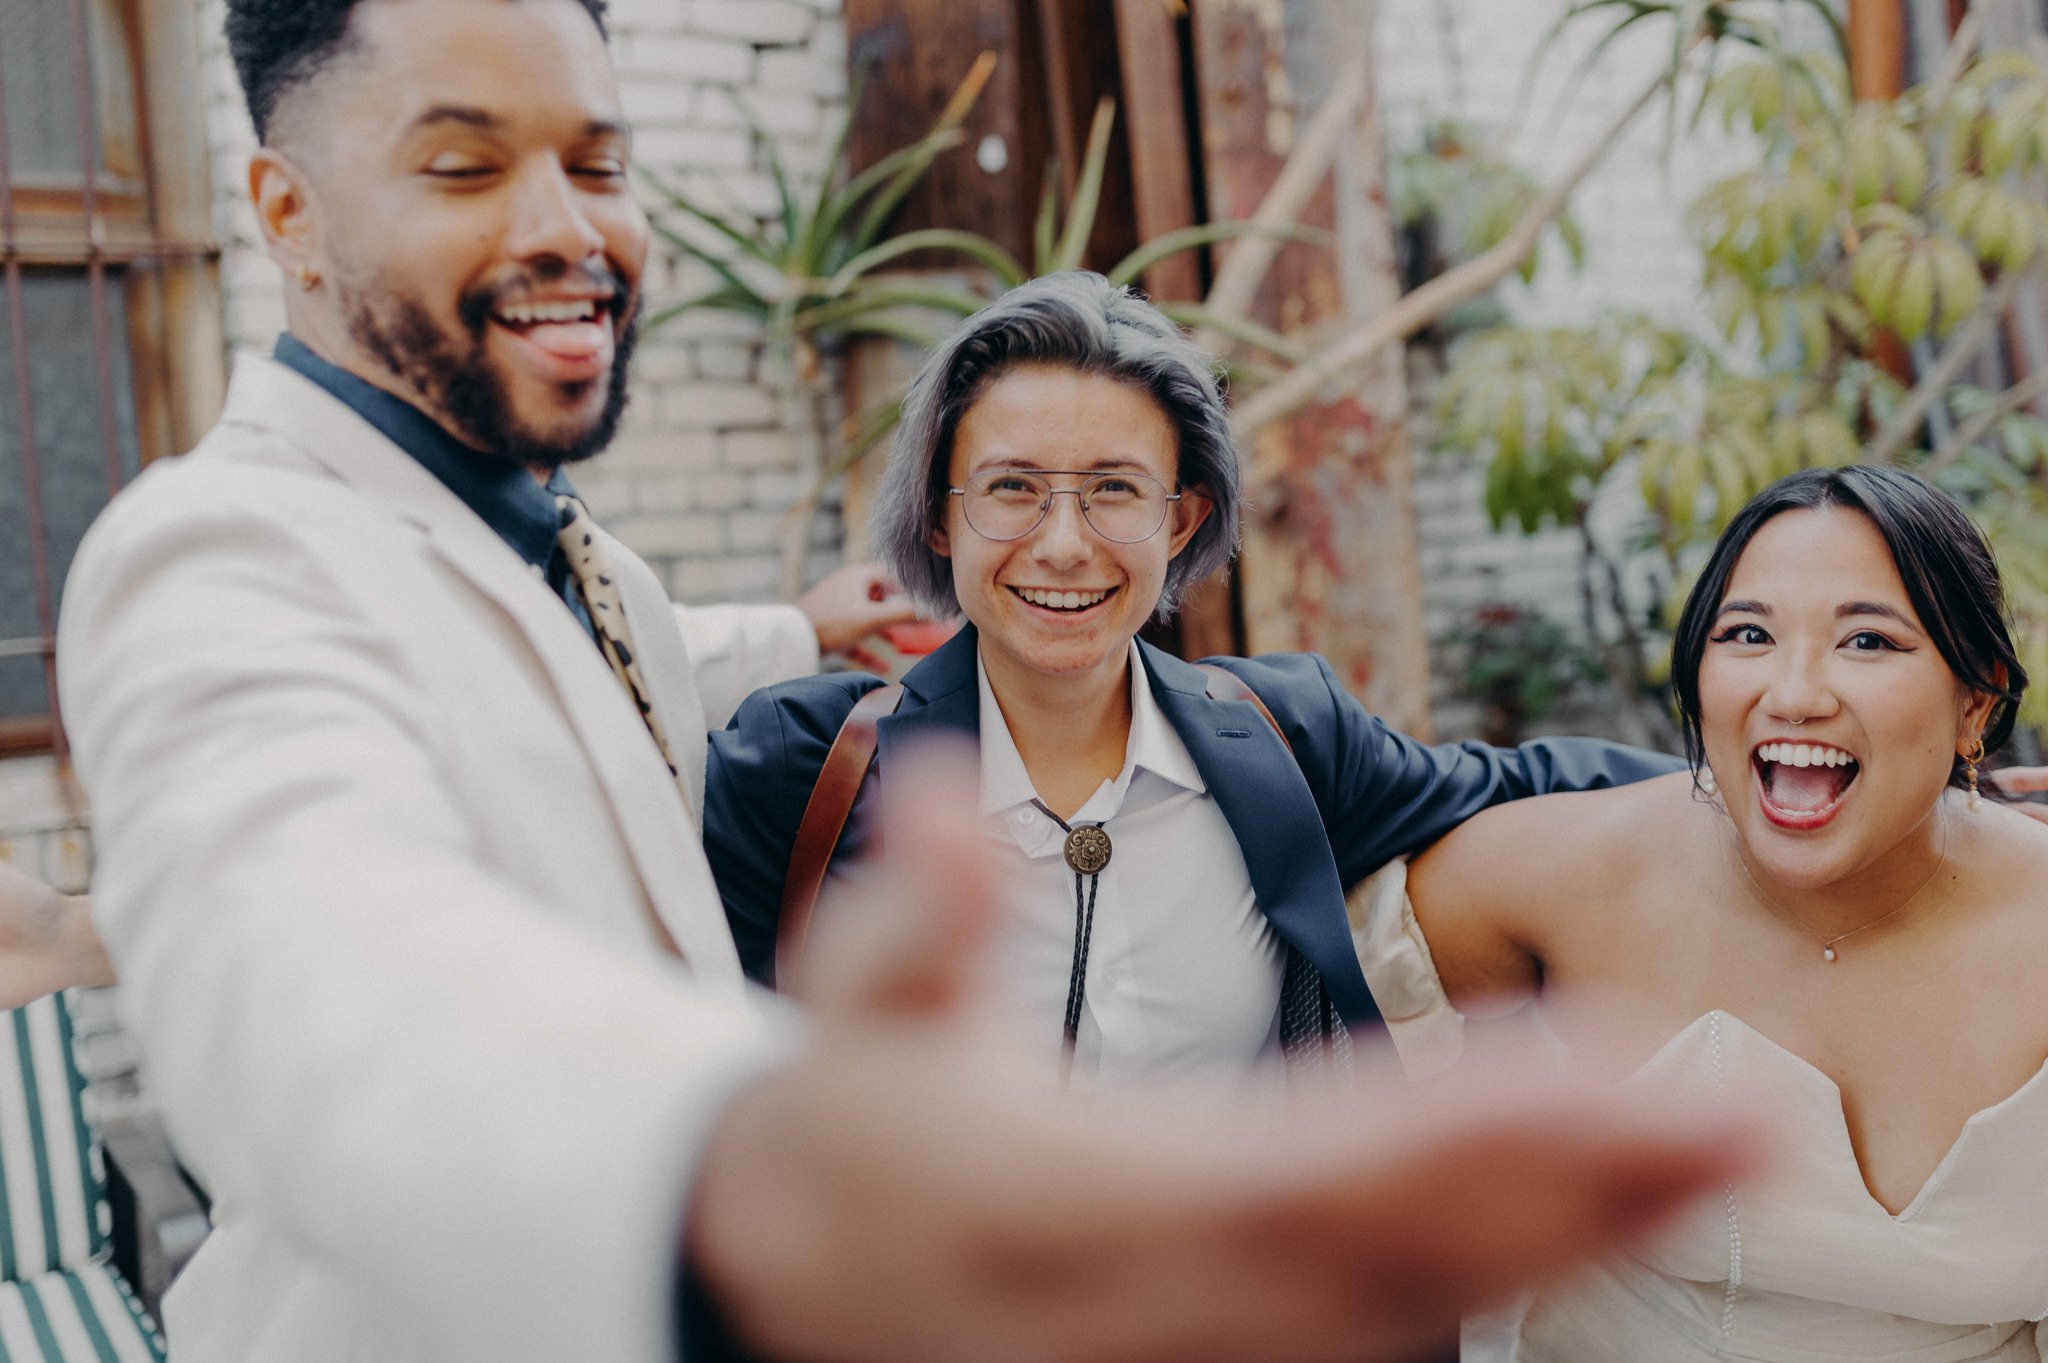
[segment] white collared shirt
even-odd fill
[[[1249,1064],[1277,1035],[1285,949],[1256,904],[1242,852],[1186,747],[1156,703],[1135,642],[1131,649],[1131,724],[1122,771],[1099,787],[1068,823],[1101,823],[1112,842],[1112,860],[1099,876],[1075,1069],[1107,1076],[1159,1075],[1203,1066]],[[1074,950],[1077,876],[1063,863],[1063,830],[1031,802],[1037,795],[977,656],[980,709],[981,811],[988,817],[1014,910],[1010,927],[995,944],[991,990],[1003,1021],[1016,1027],[1023,1042],[1055,1054],[1060,1046]]]

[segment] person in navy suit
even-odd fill
[[[979,744],[982,810],[1006,863],[1015,917],[997,951],[992,986],[1015,1022],[1087,1073],[1152,1073],[1348,1045],[1350,1031],[1379,1017],[1346,923],[1345,892],[1390,859],[1420,849],[1486,806],[1527,795],[1621,784],[1677,769],[1676,758],[1579,738],[1541,740],[1508,751],[1476,743],[1427,745],[1391,729],[1344,691],[1327,660],[1309,653],[1211,660],[1227,677],[1182,661],[1136,638],[1234,555],[1242,507],[1240,469],[1212,359],[1139,295],[1090,272],[1069,272],[1027,282],[980,311],[932,353],[914,382],[876,504],[875,542],[886,567],[934,617],[965,616],[965,627],[906,674],[898,707],[877,723],[875,755],[818,895],[823,922],[874,840],[873,797],[908,739],[951,731]],[[787,871],[800,822],[841,724],[880,678],[847,672],[788,682],[753,694],[709,747],[705,842],[746,970],[772,984]]]

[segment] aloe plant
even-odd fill
[[[983,301],[966,289],[870,277],[876,268],[914,250],[944,249],[1000,267],[1003,261],[986,259],[993,242],[965,232],[913,232],[882,240],[890,217],[941,154],[961,142],[960,127],[995,67],[994,54],[983,53],[926,134],[855,175],[828,174],[808,197],[795,188],[776,143],[735,94],[735,101],[760,142],[776,194],[777,211],[764,228],[749,216],[718,212],[642,168],[641,177],[672,210],[708,230],[715,247],[656,218],[655,231],[684,255],[707,267],[719,282],[702,293],[660,306],[645,321],[650,331],[692,310],[713,309],[741,313],[758,321],[771,340],[798,351],[809,373],[816,348],[862,333],[918,340],[921,334],[903,320],[904,309],[926,308],[964,317]],[[858,83],[835,137],[831,165],[842,164],[860,94]]]

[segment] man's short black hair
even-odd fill
[[[349,46],[351,16],[362,0],[228,0],[225,34],[258,138],[266,142],[278,105],[287,93],[306,82]],[[606,0],[578,0],[604,35]]]

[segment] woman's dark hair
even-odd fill
[[[1785,511],[1842,507],[1866,516],[1884,540],[1919,621],[1957,679],[1970,689],[1996,698],[1982,737],[1986,753],[1997,749],[2009,738],[2027,679],[2006,627],[2003,587],[1995,560],[1981,533],[1952,499],[1915,474],[1878,465],[1798,471],[1767,487],[1744,507],[1721,534],[1681,613],[1672,647],[1672,677],[1687,756],[1696,774],[1704,759],[1699,698],[1699,675],[1705,648],[1738,560],[1762,525]],[[1964,764],[1959,756],[1952,765],[1950,785],[1964,785]]]

